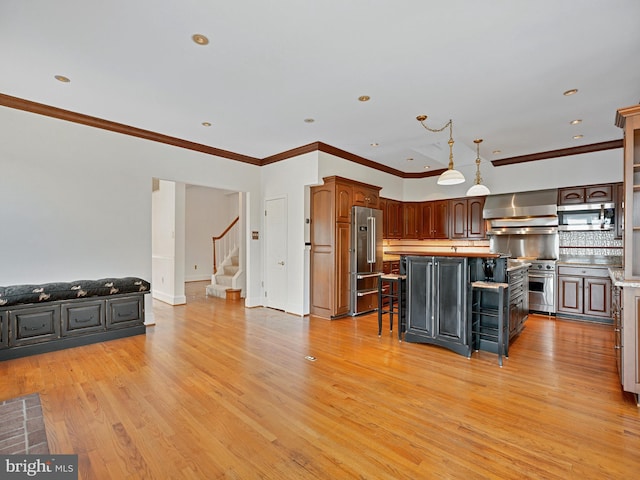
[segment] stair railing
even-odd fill
[[[213,274],[216,274],[219,266],[218,264],[216,243],[218,242],[218,249],[221,253],[220,258],[224,260],[234,247],[238,245],[239,227],[238,228],[239,215],[226,228],[221,235],[212,237],[213,247]]]

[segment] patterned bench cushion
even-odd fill
[[[39,303],[53,301],[131,293],[148,292],[150,288],[150,283],[137,277],[124,277],[122,278],[107,278],[96,280],[82,280],[71,282],[64,282],[48,283],[37,285],[13,285],[4,287],[0,286],[0,308],[14,305]]]

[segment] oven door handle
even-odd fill
[[[532,274],[530,273],[528,274],[529,278],[553,278],[554,274],[553,272],[548,272],[550,273],[536,274]]]

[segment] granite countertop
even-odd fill
[[[562,265],[600,266],[617,267],[622,267],[623,264],[621,256],[604,256],[600,255],[578,256],[562,255],[557,259],[557,264]]]
[[[508,262],[508,267],[506,271],[508,272],[512,272],[517,271],[517,270],[526,268],[528,269],[531,265],[531,263],[514,263]]]
[[[399,250],[397,251],[387,250],[383,252],[385,256],[391,255],[404,256],[423,256],[446,257],[457,257],[480,258],[498,258],[503,255],[486,252],[466,252],[444,251],[405,251]]]
[[[618,287],[640,288],[640,281],[629,281],[624,279],[624,269],[616,267],[609,267],[609,275],[613,284]]]

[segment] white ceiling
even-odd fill
[[[446,167],[448,162],[447,131],[437,134],[426,132],[414,118],[427,113],[429,127],[440,128],[452,117],[456,166],[474,164],[476,137],[484,138],[480,154],[485,161],[620,139],[623,133],[614,124],[616,109],[640,102],[640,1],[636,0],[310,0],[182,0],[178,1],[112,0],[102,2],[82,0],[0,0],[0,93],[14,96],[258,158],[262,158],[317,141],[409,173]],[[207,36],[211,43],[200,47],[190,39],[196,32]],[[574,87],[580,92],[567,98],[561,94]],[[69,84],[57,82],[54,75],[70,77]],[[359,95],[370,95],[370,102],[358,102]],[[575,127],[568,123],[577,117],[584,122]]]

